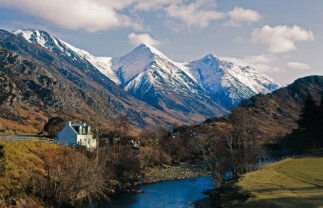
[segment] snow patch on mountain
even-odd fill
[[[124,56],[112,60],[112,69],[117,75],[123,84],[125,84],[135,77],[142,73],[150,68],[148,66],[154,62],[164,71],[170,75],[174,75],[176,79],[176,72],[180,70],[187,74],[191,79],[195,80],[195,79],[182,64],[174,62],[167,57],[162,53],[155,48],[149,45],[141,44],[132,51]]]
[[[201,87],[211,95],[215,99],[220,102],[226,98],[222,96],[227,96],[233,100],[231,104],[226,104],[228,108],[232,107],[242,100],[250,97],[256,94],[261,93],[267,93],[281,86],[268,76],[264,74],[260,73],[253,68],[248,66],[244,67],[236,65],[233,63],[219,58],[212,54],[210,54],[199,60],[188,63],[185,66],[190,69],[190,71],[197,80]]]
[[[188,94],[190,93],[199,94],[199,91],[196,84],[197,82],[193,76],[189,72],[184,65],[175,62],[171,60],[152,46],[142,44],[124,56],[112,60],[112,69],[115,71],[125,90],[137,97],[144,97],[144,93],[174,93],[180,92]]]
[[[94,56],[88,52],[84,50],[79,49],[63,41],[60,42],[62,42],[69,48],[77,54],[78,54],[78,56],[87,60],[88,61],[103,74],[117,84],[120,84],[120,82],[118,78],[117,78],[115,74],[111,69],[112,62],[111,64],[112,58],[110,57],[98,57]]]
[[[259,93],[268,93],[280,87],[280,85],[268,76],[259,72],[252,67],[248,66],[241,66],[224,58],[220,58],[212,54],[207,55],[201,59],[195,61],[183,63],[179,63],[172,60],[155,48],[151,46],[143,44],[140,45],[127,54],[119,58],[103,57],[97,57],[84,50],[75,47],[43,31],[33,30],[18,30],[13,34],[20,35],[30,42],[37,44],[78,63],[90,68],[94,67],[108,78],[134,96],[148,102],[153,100],[157,106],[162,98],[170,102],[174,102],[174,98],[179,95],[190,98],[179,105],[189,105],[188,103],[197,101],[202,103],[214,106],[216,102],[228,111],[242,100]]]
[[[58,50],[63,54],[67,56],[72,57],[74,52],[74,55],[84,61],[85,60],[89,62],[99,71],[110,79],[117,84],[120,83],[114,72],[111,69],[111,63],[112,57],[97,57],[84,50],[75,47],[61,40],[54,37],[46,32],[37,30],[18,30],[12,33],[17,35],[21,35],[23,37],[28,41],[32,43],[38,44],[41,46],[46,48],[51,51]],[[76,59],[75,57],[72,59]]]

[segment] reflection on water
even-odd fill
[[[203,177],[169,181],[157,183],[155,184],[142,186],[141,190],[145,192],[140,194],[128,193],[124,194],[117,198],[112,200],[110,207],[108,203],[103,201],[95,203],[87,207],[96,208],[103,208],[107,207],[118,208],[146,208],[150,207],[157,208],[170,208],[195,207],[189,202],[193,202],[206,196],[201,193],[206,190],[214,188],[214,185],[212,181],[212,177],[208,175]]]

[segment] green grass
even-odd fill
[[[244,175],[236,185],[241,188],[240,192],[249,192],[252,196],[240,207],[283,208],[314,208],[323,207],[323,157],[310,157],[308,158],[292,158],[281,161],[277,163],[265,166],[259,170]]]

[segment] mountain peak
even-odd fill
[[[202,61],[206,63],[209,62],[225,62],[223,61],[227,62],[214,54],[212,53],[210,54],[209,54],[200,59],[200,61]]]
[[[139,74],[145,71],[146,69],[151,63],[161,61],[166,62],[173,63],[170,59],[158,50],[152,46],[147,44],[141,44],[127,54],[121,57],[113,59],[112,62],[112,70],[116,72],[121,80],[126,83],[127,82]]]
[[[48,33],[44,31],[32,29],[25,29],[21,30],[17,30],[12,33],[18,36],[19,35],[26,39],[28,42],[33,43],[37,43],[42,46],[45,47],[45,46],[49,39],[53,39],[55,38]]]
[[[142,43],[143,44],[141,44],[134,49],[131,53],[133,52],[136,53],[143,53],[147,55],[148,54],[152,56],[156,56],[156,55],[160,57],[160,58],[164,58],[169,59],[164,54],[154,47],[150,45]]]

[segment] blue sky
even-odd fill
[[[27,0],[0,0],[0,28],[9,30],[24,29],[40,29],[48,31],[63,40],[75,46],[88,51],[95,55],[118,57],[128,52],[141,42],[151,44],[175,61],[183,62],[196,60],[208,54],[212,53],[220,57],[224,57],[243,65],[252,65],[258,70],[264,72],[283,84],[287,84],[300,77],[315,74],[323,75],[323,22],[323,0],[317,0],[177,0]]]

